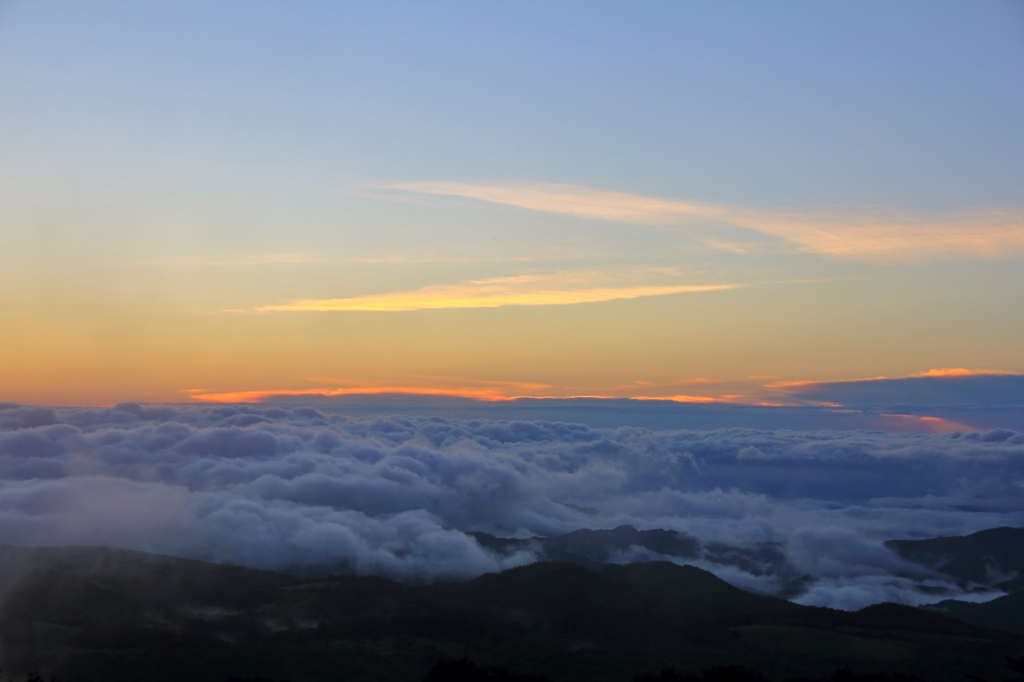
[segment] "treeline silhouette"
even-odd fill
[[[810,607],[743,591],[698,568],[662,562],[604,566],[597,570],[569,563],[541,562],[459,583],[405,585],[378,577],[338,576],[314,580],[247,569],[107,549],[73,548],[36,555],[37,565],[6,592],[0,615],[0,639],[8,673],[2,682],[23,682],[25,670],[55,675],[63,682],[221,682],[330,681],[343,679],[416,682],[448,651],[469,657],[466,665],[436,672],[441,677],[515,682],[525,671],[560,681],[582,682],[600,677],[611,682],[631,682],[638,673],[669,668],[700,673],[700,681],[740,679],[741,672],[712,666],[745,666],[776,682],[800,676],[817,681],[846,663],[856,670],[900,671],[937,682],[965,682],[966,673],[994,682],[1008,674],[1003,656],[1024,654],[1024,638],[1000,634],[910,606],[883,603],[854,613]]]
[[[720,666],[706,669],[699,674],[683,674],[674,669],[666,669],[657,674],[647,673],[636,676],[633,682],[769,682],[761,671],[744,666]],[[855,672],[844,666],[827,677],[811,678],[790,678],[785,682],[929,682],[919,675],[899,672]]]
[[[465,658],[442,660],[435,664],[421,682],[551,682],[546,676],[526,673],[511,673],[506,668],[481,666]],[[673,668],[667,668],[657,672],[645,672],[634,676],[634,682],[770,682],[760,670],[743,666],[715,666],[703,670],[699,673],[685,673]],[[785,682],[929,682],[925,677],[901,672],[854,672],[848,667],[842,667],[826,677],[812,678],[789,678]],[[1007,656],[1006,668],[1015,674],[1011,677],[1002,677],[1001,682],[1024,682],[1024,657],[1013,657]],[[271,682],[260,678],[248,679],[230,678],[224,682]],[[967,682],[986,682],[983,678],[967,674]]]
[[[423,679],[423,682],[550,682],[548,677],[530,674],[521,674],[509,673],[504,667],[490,667],[480,666],[464,657],[460,659],[442,660],[435,664]]]
[[[448,659],[435,662],[421,682],[552,682],[549,678],[543,675],[510,672],[504,667],[481,666],[464,657],[457,659]],[[634,676],[634,682],[770,682],[760,670],[744,666],[714,666],[703,670],[699,673],[685,673],[673,668],[665,668],[658,672],[645,672]],[[784,682],[929,682],[919,675],[899,672],[854,672],[848,667],[842,667],[826,677],[812,678],[789,678]],[[1006,668],[1014,675],[1001,677],[1001,682],[1024,682],[1024,657],[1006,656]],[[224,682],[274,682],[272,678],[228,676]],[[39,673],[28,673],[24,682],[59,682],[55,677],[45,680]],[[972,675],[966,675],[967,682],[986,682],[983,678]],[[288,682],[285,678],[275,682]],[[0,670],[0,682],[4,681]]]
[[[465,658],[442,660],[435,664],[421,682],[551,682],[546,676],[527,673],[513,673],[502,667],[481,666]],[[634,676],[634,682],[770,682],[760,670],[743,666],[715,666],[703,670],[699,673],[685,673],[673,668],[667,668],[657,672],[645,672]],[[848,667],[842,667],[826,677],[812,678],[789,678],[784,682],[929,682],[925,677],[901,672],[854,672]],[[1024,657],[1007,657],[1007,668],[1014,673],[1014,677],[1003,677],[1001,682],[1024,682]],[[270,682],[260,679],[247,680],[230,678],[225,682]],[[967,675],[967,682],[984,682],[983,678]]]
[[[683,673],[674,668],[664,669],[658,673],[647,672],[636,676],[633,682],[768,682],[767,678],[758,670],[742,666],[717,666],[705,669],[698,674],[692,673]]]

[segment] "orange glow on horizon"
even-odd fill
[[[208,393],[193,391],[189,391],[193,400],[212,403],[260,403],[277,396],[335,397],[351,395],[410,395],[467,398],[487,402],[514,400],[517,396],[509,396],[501,393],[499,388],[477,388],[473,387],[449,388],[399,387],[379,387],[375,388],[295,389],[279,389]]]
[[[670,396],[638,396],[630,397],[631,400],[644,401],[667,401],[683,403],[694,403],[698,404],[711,403],[731,403],[736,401],[734,399],[743,396],[727,396],[717,397],[705,396],[683,395],[674,395]]]
[[[765,384],[765,388],[799,388],[809,386],[814,386],[827,384],[846,383],[853,383],[890,380],[894,377],[878,376],[869,378],[851,379],[823,380],[809,380],[781,381]]]
[[[910,377],[916,378],[931,377],[951,377],[974,376],[1011,376],[1015,373],[998,370],[972,369],[960,368],[942,368],[938,369],[932,369],[925,372],[910,375]]]
[[[776,405],[757,401],[744,402],[741,395],[733,394],[716,397],[696,395],[636,396],[578,393],[564,395],[512,393],[507,386],[495,385],[483,387],[464,386],[447,388],[431,387],[357,387],[335,388],[281,389],[217,392],[204,389],[190,389],[186,391],[192,400],[209,403],[261,403],[273,397],[282,396],[336,397],[354,395],[390,395],[429,396],[463,398],[485,402],[513,401],[522,399],[559,401],[576,399],[658,401],[695,404],[721,403],[725,404]]]
[[[938,417],[891,413],[879,415],[882,420],[895,420],[912,425],[920,432],[925,433],[946,434],[958,431],[975,431],[975,427]]]

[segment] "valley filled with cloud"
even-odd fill
[[[104,545],[284,571],[381,575],[415,583],[468,578],[541,559],[540,547],[521,542],[506,551],[485,547],[472,532],[505,538],[553,537],[582,529],[665,529],[697,541],[699,549],[689,557],[664,555],[639,545],[615,551],[613,563],[665,559],[700,566],[743,588],[788,596],[800,603],[852,609],[883,601],[923,604],[950,598],[982,601],[1002,594],[986,584],[964,586],[902,559],[884,540],[966,534],[987,528],[1024,525],[1024,434],[1004,429],[939,435],[858,431],[766,431],[738,428],[709,431],[653,431],[632,427],[604,429],[559,422],[344,416],[307,407],[213,406],[196,407],[121,405],[114,408],[38,408],[7,403],[0,406],[0,542],[19,545]]]

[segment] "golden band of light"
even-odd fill
[[[521,278],[501,278],[451,285],[431,286],[412,291],[347,298],[301,300],[286,304],[256,307],[255,312],[299,312],[362,311],[393,312],[442,309],[491,308],[509,306],[570,305],[676,294],[719,291],[740,288],[742,284],[689,285],[537,289],[522,286],[526,282]]]

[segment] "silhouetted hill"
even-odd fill
[[[527,549],[548,560],[570,562],[596,569],[613,562],[672,560],[677,562],[702,561],[723,566],[733,566],[753,576],[775,576],[781,586],[774,596],[791,599],[801,596],[815,581],[814,577],[802,574],[790,564],[778,544],[767,542],[743,547],[717,542],[705,542],[684,533],[660,529],[640,531],[631,526],[626,525],[607,530],[580,530],[558,537],[519,539],[500,538],[484,533],[473,533],[479,544],[493,551],[506,554]],[[998,528],[965,536],[935,538],[926,540],[893,540],[885,544],[910,562],[921,564],[966,590],[990,592],[994,589],[1010,592],[1024,588],[1024,529]]]
[[[5,673],[35,670],[74,682],[131,680],[221,682],[228,677],[303,680],[421,680],[438,661],[468,657],[482,670],[518,676],[543,675],[556,682],[604,679],[630,681],[639,672],[673,667],[687,673],[739,665],[761,670],[771,679],[825,677],[845,664],[860,672],[894,671],[959,682],[966,673],[997,680],[1006,655],[1024,654],[1024,638],[999,634],[931,612],[886,603],[854,613],[807,607],[742,591],[699,569],[662,562],[602,566],[597,570],[567,562],[542,562],[456,584],[410,586],[375,577],[341,576],[318,580],[111,549],[74,547],[33,549],[0,547],[0,577],[6,587],[0,613],[0,636]]]
[[[598,562],[607,562],[615,551],[624,551],[631,547],[642,547],[650,551],[661,555],[691,558],[698,555],[700,544],[697,539],[684,533],[659,529],[639,531],[627,524],[610,530],[599,530],[581,529],[547,541],[545,548],[550,558],[554,559],[573,558],[578,557]]]
[[[480,545],[498,553],[507,553],[527,549],[550,561],[566,561],[594,568],[613,562],[672,560],[704,560],[712,563],[736,567],[753,575],[776,575],[782,578],[784,586],[780,596],[791,598],[803,592],[811,581],[809,577],[800,575],[787,561],[778,544],[769,542],[743,547],[717,542],[704,542],[685,533],[661,529],[639,531],[628,524],[613,529],[599,530],[582,529],[560,536],[544,538],[515,539],[501,538],[482,532],[472,533]]]
[[[949,577],[967,589],[999,589],[1011,594],[983,603],[974,603],[956,600],[946,600],[927,608],[978,626],[1024,635],[1024,529],[1003,527],[983,531],[965,536],[952,536],[921,540],[896,540],[885,543],[900,553],[904,559],[923,565]]]
[[[1024,635],[1024,591],[1017,592],[983,603],[972,603],[955,600],[946,600],[932,606],[928,609],[948,615],[968,623],[997,630]]]
[[[434,665],[424,678],[422,682],[550,682],[546,677],[527,674],[523,675],[509,672],[504,668],[499,668],[480,666],[465,658],[440,661]]]
[[[1024,528],[1001,527],[978,532],[970,535],[943,537],[921,540],[890,540],[885,544],[895,550],[906,560],[923,565],[951,577],[964,587],[972,584],[997,587],[1009,592],[1024,588]]]
[[[583,529],[560,536],[547,538],[513,539],[499,538],[484,532],[471,533],[481,545],[495,551],[507,553],[521,549],[539,550],[546,559],[593,565],[606,563],[614,558],[617,552],[623,552],[631,548],[643,548],[653,553],[671,557],[696,558],[701,548],[699,540],[684,533],[660,529],[640,531],[629,525],[624,525],[610,530],[597,530]]]

